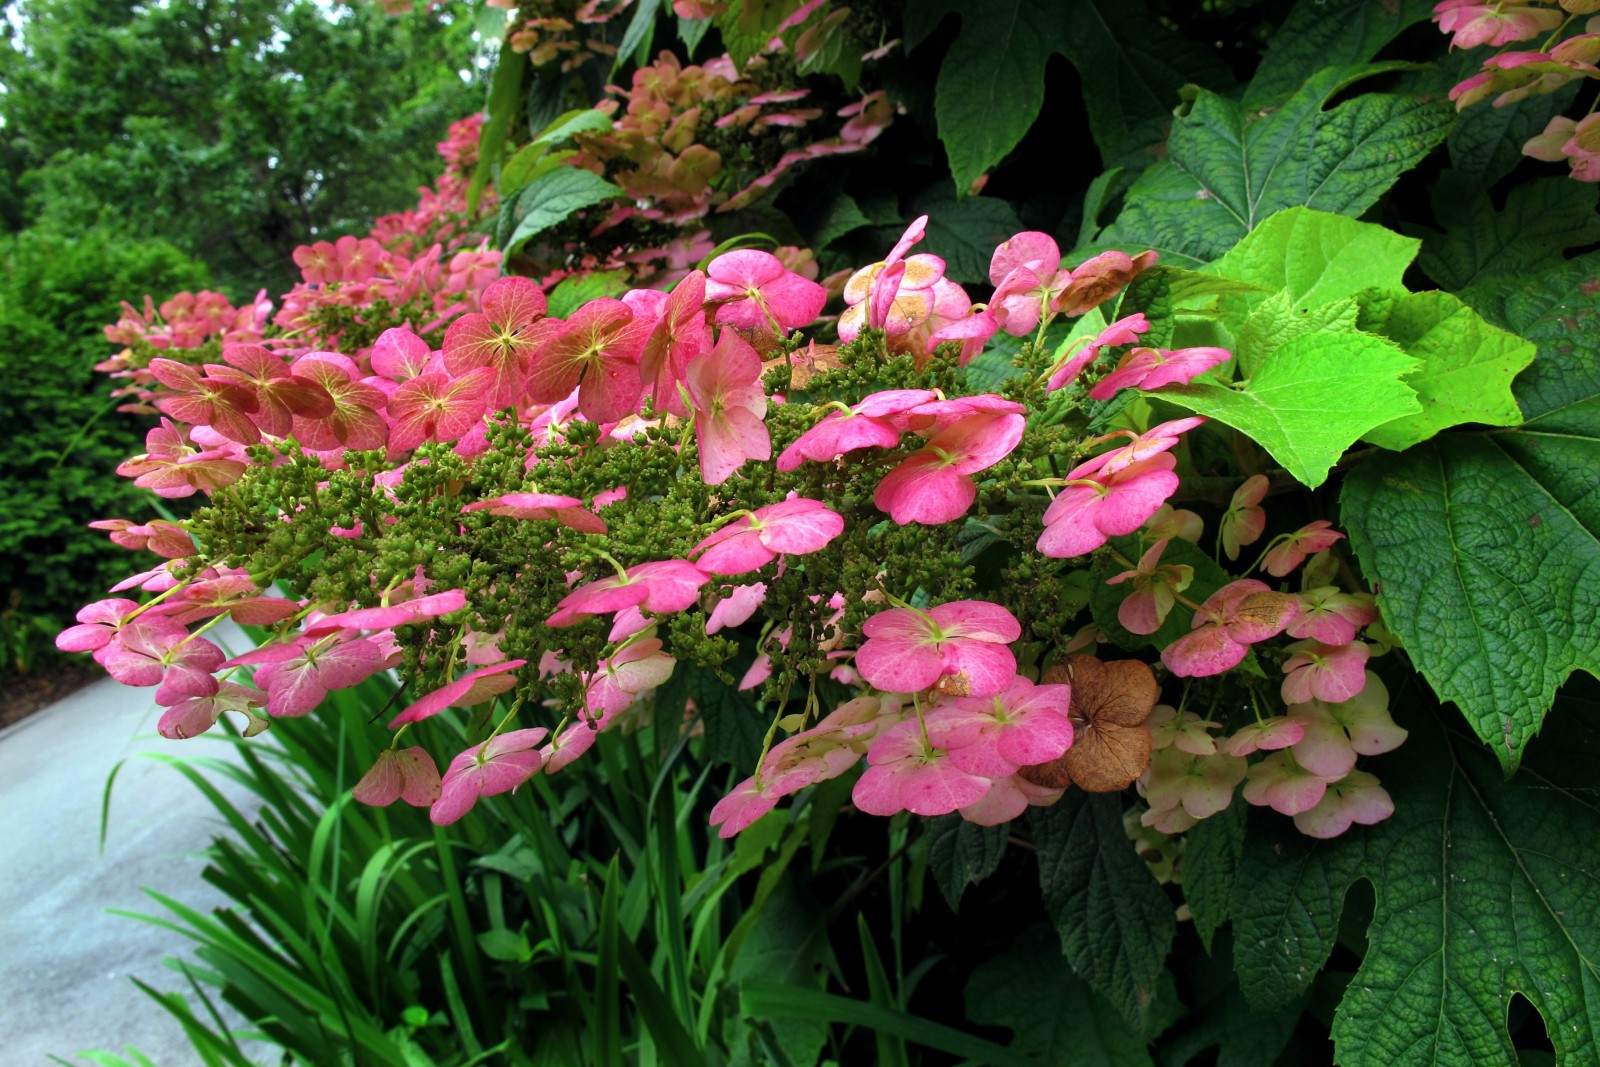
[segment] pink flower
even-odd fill
[[[587,616],[612,613],[635,605],[656,614],[665,614],[683,610],[697,601],[699,589],[710,580],[705,573],[687,561],[671,560],[640,564],[628,570],[625,575],[600,579],[575,589],[562,599],[545,624],[554,627],[573,626]]]
[[[1359,694],[1366,684],[1366,666],[1370,653],[1369,645],[1359,642],[1333,646],[1314,641],[1301,641],[1287,647],[1291,654],[1281,667],[1286,676],[1282,685],[1282,696],[1286,704],[1293,705],[1315,700],[1331,703],[1343,702]]]
[[[1329,784],[1323,798],[1313,807],[1294,816],[1295,826],[1303,833],[1316,838],[1326,839],[1338,836],[1348,830],[1351,824],[1374,825],[1391,816],[1395,810],[1392,799],[1375,776],[1363,771],[1352,771],[1343,778]]]
[[[1149,765],[1139,779],[1139,789],[1155,812],[1167,812],[1180,808],[1192,819],[1205,819],[1226,809],[1231,802],[1234,790],[1245,777],[1249,766],[1243,758],[1220,754],[1196,754],[1177,747],[1166,747],[1153,752]]]
[[[1313,639],[1326,645],[1344,645],[1353,641],[1359,628],[1367,626],[1377,620],[1378,613],[1371,594],[1347,594],[1332,586],[1324,586],[1299,593],[1301,613],[1287,629],[1288,636],[1300,639]]]
[[[369,638],[322,642],[303,638],[293,644],[267,646],[231,659],[224,666],[262,664],[255,673],[254,683],[267,692],[267,711],[272,717],[306,715],[321,703],[329,691],[353,687],[383,668],[383,658],[377,644]]]
[[[441,792],[440,774],[431,756],[420,746],[402,750],[386,749],[352,790],[352,797],[360,803],[372,806],[387,806],[400,799],[415,807],[429,807],[439,799]]]
[[[686,374],[688,392],[695,409],[695,431],[703,480],[709,485],[720,485],[749,459],[763,460],[771,459],[771,438],[763,421],[768,404],[761,381],[761,361],[754,349],[734,332],[725,330],[712,351],[689,364]]]
[[[1135,387],[1147,391],[1174,384],[1185,384],[1206,371],[1232,358],[1230,353],[1222,348],[1200,347],[1172,351],[1145,347],[1132,349],[1121,359],[1115,369],[1091,389],[1088,394],[1093,400],[1108,400],[1119,390],[1126,387]]]
[[[592,422],[613,422],[637,411],[643,390],[638,361],[653,324],[636,316],[630,307],[619,299],[599,298],[584,304],[573,314],[562,330],[535,353],[529,371],[528,396],[537,403],[554,404],[578,389],[580,412]]]
[[[918,254],[908,258],[876,263],[856,271],[846,283],[844,294],[847,307],[838,324],[840,341],[850,343],[864,327],[882,329],[891,338],[907,335],[929,320],[934,313],[946,264],[937,256]]]
[[[140,525],[124,519],[111,519],[92,522],[87,525],[91,528],[109,531],[111,540],[120,546],[135,550],[146,549],[167,559],[182,559],[194,555],[196,550],[192,538],[184,528],[174,523],[158,519]]]
[[[1216,740],[1206,731],[1220,727],[1218,723],[1202,720],[1199,715],[1191,711],[1180,712],[1173,706],[1162,704],[1154,708],[1144,724],[1151,734],[1153,749],[1159,750],[1171,747],[1195,756],[1210,756],[1218,751]]]
[[[866,447],[894,448],[897,444],[909,413],[921,405],[934,400],[937,394],[931,390],[886,390],[872,394],[845,412],[832,411],[781,453],[776,464],[780,471],[793,471],[804,460],[830,462],[847,452]]]
[[[1015,235],[997,247],[991,259],[989,277],[996,290],[989,304],[1005,331],[1015,336],[1025,336],[1037,327],[1043,310],[1070,281],[1071,273],[1060,269],[1060,250],[1054,239],[1042,232],[1026,231]]]
[[[677,386],[684,379],[689,363],[712,348],[712,334],[704,312],[706,275],[697,269],[685,277],[673,288],[641,351],[639,370],[643,382],[653,398],[656,411],[682,415],[686,414]]]
[[[259,345],[225,345],[222,357],[228,366],[205,365],[210,380],[234,383],[250,391],[257,401],[257,408],[249,417],[262,432],[282,437],[290,433],[293,418],[322,419],[333,413],[333,404],[320,384],[285,366],[282,359]]]
[[[121,598],[112,598],[97,601],[80,608],[76,615],[79,624],[62,631],[55,639],[56,648],[66,652],[97,652],[111,643],[130,614],[138,610],[140,606],[134,601]]]
[[[987,602],[967,600],[943,603],[925,612],[910,608],[885,610],[866,620],[861,630],[866,640],[856,654],[856,667],[868,684],[885,692],[911,693],[927,689],[948,675],[954,679],[956,691],[973,696],[990,696],[1003,693],[1016,673],[1016,660],[1007,646],[1021,637],[1021,626],[1008,610]]]
[[[726,597],[718,601],[707,620],[706,631],[708,637],[726,628],[740,626],[752,617],[765,600],[767,588],[764,582],[744,585],[734,586]]]
[[[604,521],[596,514],[583,506],[581,499],[562,495],[533,492],[505,494],[464,506],[461,510],[465,513],[487,509],[491,514],[529,520],[554,520],[572,529],[585,533],[606,533],[608,528]]]
[[[389,328],[381,334],[373,346],[370,362],[375,374],[401,381],[417,376],[427,369],[433,354],[427,343],[408,328]]]
[[[1270,482],[1264,475],[1257,474],[1249,477],[1233,494],[1229,504],[1219,523],[1219,535],[1224,552],[1230,560],[1237,560],[1241,547],[1250,545],[1259,539],[1265,527],[1265,512],[1259,505],[1266,495]]]
[[[1146,550],[1135,569],[1122,572],[1106,580],[1108,584],[1119,584],[1132,580],[1135,590],[1121,602],[1118,609],[1119,623],[1132,634],[1152,634],[1160,629],[1175,602],[1175,595],[1187,589],[1193,578],[1193,568],[1187,565],[1162,565],[1159,561],[1169,541],[1159,540]]]
[[[1223,751],[1230,755],[1246,756],[1260,750],[1270,751],[1287,748],[1299,742],[1304,735],[1304,724],[1283,716],[1277,716],[1250,724],[1240,729],[1223,743]]]
[[[874,494],[874,504],[902,526],[912,522],[931,525],[952,521],[966,513],[976,498],[976,486],[970,476],[999,462],[1017,446],[1025,429],[1023,415],[979,413],[963,418],[938,431],[923,447],[909,456],[880,482]]]
[[[987,697],[963,697],[941,703],[925,716],[929,740],[936,748],[948,750],[953,764],[965,772],[989,778],[1003,778],[1014,774],[1019,767],[1045,763],[1060,757],[1072,744],[1073,730],[1068,714],[1072,687],[1064,684],[1036,685],[1025,677],[1016,676],[1002,693]]]
[[[720,529],[699,543],[689,554],[699,556],[695,566],[709,574],[736,575],[759,569],[782,554],[801,555],[819,551],[844,531],[843,517],[817,500],[793,498],[757,510]]]
[[[533,352],[556,328],[542,323],[547,309],[547,300],[538,285],[526,277],[512,276],[497,279],[484,290],[481,299],[482,312],[471,312],[453,321],[446,333],[443,346],[444,365],[453,377],[483,366],[494,371],[494,382],[488,393],[488,407],[492,410],[516,405],[520,401]]]
[[[1408,732],[1395,724],[1388,712],[1389,693],[1376,674],[1368,671],[1366,684],[1359,694],[1344,702],[1333,704],[1315,700],[1289,708],[1289,718],[1303,726],[1303,737],[1293,746],[1297,761],[1314,772],[1332,778],[1340,778],[1352,769],[1358,755],[1375,755],[1393,750],[1403,742]]]
[[[237,382],[201,376],[196,369],[186,364],[163,358],[150,360],[148,371],[157,381],[175,391],[176,395],[160,398],[155,405],[165,414],[184,423],[209,426],[229,439],[248,445],[261,441],[261,431],[251,417],[259,409],[259,401],[251,389]]]
[[[387,629],[455,613],[466,606],[466,595],[461,589],[443,591],[385,606],[352,609],[310,620],[305,627],[305,636],[314,638],[344,630],[376,630]]]
[[[1283,577],[1300,565],[1308,556],[1327,549],[1346,536],[1331,529],[1332,523],[1325,520],[1317,520],[1290,534],[1281,535],[1264,557],[1263,566],[1268,573],[1276,577]]]
[[[626,710],[639,694],[663,684],[673,673],[676,659],[662,651],[662,641],[650,638],[629,645],[608,659],[600,662],[598,671],[590,680],[586,689],[587,706],[591,714],[614,715]]]
[[[358,379],[359,371],[354,361],[336,353],[313,352],[295,362],[293,369],[297,377],[314,384],[329,402],[329,410],[317,418],[297,412],[292,420],[293,432],[300,443],[313,450],[360,449],[378,449],[387,443],[389,429],[381,413],[388,405],[388,396],[382,388]]]
[[[826,290],[819,284],[787,270],[775,255],[754,249],[741,249],[719,256],[708,265],[705,297],[708,302],[718,304],[713,321],[743,329],[770,328],[778,332],[809,325],[821,312],[827,298]]]
[[[1068,473],[1068,484],[1044,512],[1043,521],[1045,528],[1036,545],[1041,554],[1054,558],[1068,558],[1089,552],[1103,545],[1109,537],[1132,533],[1145,523],[1177,488],[1180,481],[1173,470],[1177,462],[1171,454],[1162,452],[1109,474],[1093,472],[1103,462],[1097,457]]]
[[[482,745],[469,748],[453,758],[442,780],[439,799],[432,806],[429,817],[437,825],[449,825],[463,817],[475,804],[478,799],[511,791],[538,772],[542,758],[536,748],[548,733],[544,727],[513,731],[493,737]]]
[[[215,694],[187,697],[170,706],[158,721],[157,730],[163,737],[175,740],[193,738],[208,731],[226,711],[244,714],[246,720],[244,737],[252,737],[264,731],[269,725],[268,720],[254,712],[264,701],[263,695],[257,690],[230,682],[220,682]]]
[[[1150,324],[1144,314],[1137,313],[1119,319],[1109,325],[1074,354],[1067,358],[1054,369],[1047,382],[1047,392],[1054,392],[1073,382],[1082,371],[1096,360],[1104,348],[1137,343],[1140,336],[1150,329]]]
[[[979,802],[991,788],[990,779],[963,771],[955,765],[947,751],[928,747],[923,740],[920,723],[909,720],[892,728],[873,742],[868,752],[869,768],[856,783],[851,797],[859,809],[869,814],[888,816],[903,810],[926,816],[946,814]]]
[[[403,725],[424,720],[452,706],[470,706],[487,701],[515,686],[515,678],[508,673],[525,665],[525,659],[515,659],[494,666],[482,668],[463,675],[416,700],[390,721],[389,728],[396,729]]]
[[[1248,803],[1258,806],[1269,806],[1281,814],[1292,816],[1312,810],[1321,802],[1329,784],[1338,778],[1316,774],[1297,763],[1291,751],[1277,751],[1259,763],[1250,765],[1243,795]]]
[[[181,498],[193,495],[197,490],[209,493],[233,483],[244,473],[247,465],[222,450],[199,450],[188,444],[172,421],[163,417],[160,425],[150,430],[146,437],[146,453],[130,458],[116,468],[118,474],[134,478],[137,487],[150,489],[164,498]]]
[[[1163,650],[1161,659],[1178,677],[1200,677],[1224,673],[1243,660],[1250,645],[1279,634],[1298,615],[1298,601],[1292,596],[1272,591],[1265,583],[1243,578],[1224,586],[1207,599],[1193,617],[1191,631]]]
[[[1564,19],[1563,13],[1556,10],[1511,3],[1482,3],[1477,0],[1443,0],[1434,7],[1433,20],[1444,34],[1453,34],[1452,48],[1471,48],[1486,44],[1500,46],[1536,37],[1558,27]]]
[[[494,370],[484,366],[452,379],[442,373],[424,373],[399,385],[387,400],[387,409],[393,421],[388,444],[391,453],[410,451],[426,441],[445,442],[456,440],[477,424],[485,412],[495,381]]]

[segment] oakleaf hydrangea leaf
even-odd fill
[[[1257,372],[1239,388],[1209,383],[1172,386],[1157,391],[1157,395],[1240,430],[1267,450],[1282,466],[1308,487],[1318,487],[1346,449],[1374,427],[1421,410],[1414,392],[1399,380],[1417,364],[1393,343],[1364,333],[1312,334],[1295,338],[1263,359]]]
[[[562,167],[526,185],[518,197],[515,211],[521,216],[504,248],[508,255],[534,236],[560,223],[577,211],[622,195],[622,189],[592,172],[576,167]]]
[[[1560,744],[1544,745],[1510,781],[1474,738],[1445,729],[1429,712],[1402,720],[1412,731],[1402,757],[1387,757],[1375,765],[1396,805],[1388,821],[1326,842],[1252,825],[1236,889],[1235,952],[1241,984],[1259,1011],[1283,1003],[1308,987],[1332,948],[1345,892],[1356,878],[1368,878],[1375,890],[1375,909],[1366,954],[1336,1013],[1333,1029],[1337,1062],[1348,1067],[1387,1067],[1408,1062],[1456,1066],[1518,1062],[1506,1022],[1511,995],[1521,993],[1542,1016],[1559,1063],[1595,1063],[1600,1022],[1600,885],[1591,856],[1600,821],[1593,795],[1593,766],[1600,753],[1595,711],[1575,701],[1561,711]]]
[[[1508,769],[1516,766],[1561,683],[1577,668],[1600,674],[1600,618],[1596,617],[1594,591],[1600,583],[1600,429],[1600,300],[1593,296],[1600,260],[1590,255],[1528,284],[1491,305],[1509,326],[1538,345],[1538,357],[1514,387],[1527,423],[1517,429],[1431,441],[1400,455],[1374,457],[1354,469],[1341,495],[1343,521],[1388,625],[1404,642],[1414,662],[1441,699],[1453,701]]]
[[[1391,339],[1420,361],[1420,367],[1403,380],[1417,392],[1422,412],[1387,423],[1366,434],[1364,440],[1398,452],[1429,438],[1441,430],[1464,422],[1513,427],[1524,419],[1511,389],[1513,378],[1533,361],[1536,349],[1532,343],[1493,326],[1451,294],[1435,292],[1382,294],[1364,301],[1359,328]]]
[[[1299,337],[1316,334],[1357,332],[1359,309],[1356,299],[1349,297],[1313,307],[1302,306],[1296,307],[1288,290],[1279,290],[1258,303],[1240,323],[1231,347],[1241,375],[1250,376],[1256,372],[1267,355]]]
[[[1183,892],[1199,935],[1208,952],[1211,948],[1213,935],[1230,917],[1232,908],[1232,890],[1244,846],[1246,805],[1235,803],[1221,813],[1201,821],[1186,834],[1183,861]]]
[[[1286,291],[1295,310],[1314,307],[1354,296],[1366,289],[1401,290],[1403,274],[1417,254],[1421,242],[1373,224],[1309,208],[1289,208],[1267,218],[1224,255],[1206,268],[1207,272],[1251,283],[1264,289]]]
[[[1041,889],[1068,962],[1096,993],[1109,999],[1128,1023],[1143,1033],[1152,1025],[1152,1009],[1176,927],[1172,905],[1127,840],[1123,829],[1121,799],[1114,794],[1090,794],[1071,788],[1056,806],[1030,809],[1029,820],[1035,832]]]
[[[1355,216],[1371,206],[1392,183],[1445,137],[1454,118],[1448,104],[1388,94],[1363,94],[1324,111],[1332,96],[1365,76],[1391,69],[1392,65],[1322,68],[1280,107],[1259,112],[1213,92],[1198,91],[1186,112],[1174,118],[1166,158],[1147,169],[1128,192],[1125,209],[1099,237],[1100,244],[1155,249],[1172,265],[1192,265],[1214,260],[1277,211],[1298,205]]]
[[[970,976],[965,994],[969,1017],[974,1022],[1011,1028],[1017,1034],[1010,1046],[1045,1067],[1147,1067],[1152,1063],[1143,1040],[1128,1030],[1115,1013],[1078,978],[1053,945],[1046,929],[1026,931],[1010,951],[985,962]]]
[[[997,869],[1004,854],[1008,832],[1005,826],[980,826],[954,814],[927,819],[928,864],[941,893],[953,911],[958,911],[961,898],[967,886],[979,884]]]
[[[1273,38],[1243,97],[1246,108],[1259,109],[1280,104],[1304,84],[1308,73],[1327,66],[1361,63],[1371,60],[1385,45],[1409,25],[1430,18],[1434,0],[1391,0],[1379,4],[1368,0],[1303,0],[1296,4]]]

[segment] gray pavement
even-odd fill
[[[198,877],[204,865],[200,852],[225,824],[182,775],[162,763],[137,755],[146,751],[226,756],[229,747],[203,737],[182,743],[165,740],[154,733],[160,710],[151,703],[152,689],[129,689],[107,678],[0,733],[0,1067],[36,1067],[52,1053],[75,1064],[86,1063],[74,1054],[100,1048],[125,1057],[127,1046],[137,1048],[161,1067],[186,1067],[200,1062],[172,1018],[128,980],[134,975],[161,991],[187,989],[184,977],[160,963],[168,955],[190,956],[190,943],[175,933],[106,912],[109,907],[156,914],[162,910],[140,890],[147,886],[206,912],[224,902],[220,894]],[[126,759],[113,793],[104,854],[98,848],[100,808],[106,778],[118,761]],[[244,790],[230,782],[217,781],[226,794],[240,800]]]

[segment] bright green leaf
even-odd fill
[[[574,167],[564,167],[542,178],[525,188],[519,196],[517,206],[521,216],[505,247],[506,254],[514,252],[530,238],[564,221],[575,212],[621,195],[622,189],[589,171]]]
[[[1354,296],[1366,289],[1401,290],[1403,274],[1417,254],[1421,242],[1381,227],[1336,214],[1301,207],[1284,210],[1265,219],[1219,259],[1207,266],[1207,272],[1248,282],[1267,290],[1286,290],[1296,311]]]
[[[952,911],[959,911],[960,900],[966,887],[982,882],[997,869],[1005,851],[1007,831],[1004,826],[982,826],[969,822],[957,813],[926,820],[926,831],[929,867],[941,892]]]
[[[1315,334],[1297,337],[1265,358],[1256,374],[1239,389],[1210,383],[1165,387],[1154,394],[1243,431],[1307,487],[1316,488],[1346,449],[1373,428],[1421,409],[1414,394],[1400,379],[1417,364],[1393,343],[1363,333],[1348,334]]]
[[[1254,375],[1268,355],[1299,337],[1324,333],[1349,334],[1357,332],[1359,309],[1355,298],[1349,297],[1313,307],[1295,307],[1290,292],[1280,289],[1252,308],[1238,326],[1231,345],[1241,377]]]
[[[1176,926],[1172,905],[1128,840],[1123,828],[1121,797],[1114,795],[1090,795],[1074,788],[1055,806],[1030,809],[1029,820],[1034,830],[1044,903],[1060,936],[1066,959],[1095,992],[1109,999],[1129,1024],[1142,1032],[1153,1024],[1152,1001],[1156,998]]]
[[[1364,301],[1359,328],[1391,339],[1422,363],[1418,370],[1406,376],[1404,382],[1416,391],[1423,409],[1420,413],[1385,424],[1366,434],[1364,440],[1398,452],[1429,438],[1441,430],[1465,422],[1507,427],[1519,424],[1523,417],[1512,391],[1512,380],[1534,360],[1535,345],[1491,325],[1450,293],[1402,293]]]
[[[503,201],[507,201],[532,182],[566,164],[566,161],[578,153],[574,150],[548,152],[544,145],[530,144],[522,148],[502,170],[497,190]]]
[[[1141,1067],[1152,1063],[1142,1039],[1127,1029],[1108,1006],[1079,979],[1052,945],[1047,930],[1026,931],[1010,951],[987,961],[971,974],[965,994],[969,1017],[975,1022],[1011,1028],[1017,1036],[1009,1047],[1030,1057],[1042,1067]]]
[[[585,303],[598,298],[619,296],[629,289],[630,273],[624,270],[616,270],[577,274],[562,280],[549,294],[547,314],[554,318],[566,319]]]
[[[1217,258],[1275,212],[1298,205],[1354,216],[1369,208],[1392,183],[1445,137],[1453,120],[1453,109],[1441,102],[1375,93],[1359,95],[1325,111],[1328,100],[1361,78],[1393,68],[1393,64],[1321,69],[1281,107],[1260,112],[1217,94],[1199,90],[1188,110],[1173,119],[1167,159],[1148,168],[1130,190],[1122,214],[1099,236],[1101,244],[1160,251],[1169,263],[1194,266]]]

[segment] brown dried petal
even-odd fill
[[[1144,724],[1159,697],[1159,687],[1149,666],[1138,660],[1103,662],[1092,656],[1076,656],[1065,665],[1057,665],[1044,672],[1045,683],[1068,682],[1073,687],[1069,715],[1075,729],[1072,747],[1058,760],[1018,770],[1023,778],[1036,784],[1060,789],[1074,784],[1090,792],[1113,792],[1123,790],[1143,773],[1152,753],[1152,737]]]

